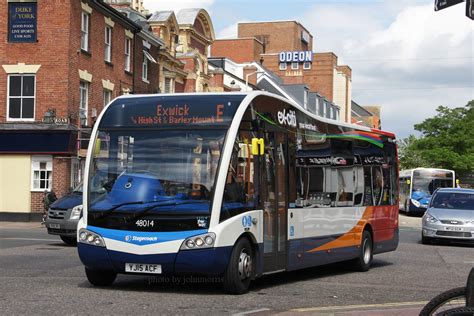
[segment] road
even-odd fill
[[[0,309],[3,314],[50,314],[54,315],[71,314],[209,314],[270,314],[363,315],[416,315],[424,303],[437,294],[448,289],[465,285],[467,275],[474,264],[474,246],[457,244],[425,245],[420,244],[420,218],[400,216],[400,244],[397,251],[375,256],[372,269],[364,273],[352,272],[344,263],[287,273],[283,273],[267,276],[254,282],[249,293],[241,296],[233,296],[222,293],[220,285],[212,282],[203,283],[201,279],[162,279],[138,276],[119,276],[113,286],[108,288],[94,288],[87,281],[75,247],[65,246],[57,237],[47,235],[44,228],[35,223],[0,223]]]

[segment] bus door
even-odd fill
[[[286,133],[274,131],[267,131],[265,134],[265,150],[262,163],[261,195],[264,214],[263,232],[264,236],[264,272],[276,271],[286,269],[287,214],[288,208],[287,188],[288,158],[288,150],[287,137]]]

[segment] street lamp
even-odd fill
[[[265,71],[258,70],[247,74],[246,75],[246,79],[245,84],[247,92],[249,88],[248,85],[248,80],[249,76],[253,75],[254,74],[263,74],[264,72]]]

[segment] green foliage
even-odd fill
[[[455,108],[452,109],[445,106],[438,106],[436,116],[425,120],[421,123],[415,125],[415,129],[421,132],[422,137],[418,138],[412,135],[399,143],[400,161],[401,169],[420,167],[428,167],[452,169],[461,175],[470,173],[474,171],[474,100],[468,103],[465,107]]]

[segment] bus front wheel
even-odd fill
[[[115,272],[111,271],[107,271],[95,270],[87,268],[85,268],[86,275],[88,280],[92,285],[97,286],[108,286],[112,284],[115,280],[117,275]]]
[[[242,238],[235,244],[223,279],[223,286],[225,291],[232,294],[242,294],[247,292],[253,275],[254,257],[254,253],[250,241],[246,238]]]

